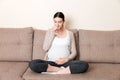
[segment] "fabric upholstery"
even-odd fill
[[[43,49],[43,44],[46,32],[45,30],[34,30],[34,36],[33,49],[33,59],[44,59],[45,53]]]
[[[30,61],[32,56],[32,44],[33,36],[32,38],[33,34],[33,29],[30,27],[26,28],[0,28],[0,61]]]
[[[120,78],[120,64],[114,64],[100,63],[98,64],[94,63],[90,63],[90,66],[87,72],[86,73],[78,74],[68,74],[64,75],[66,74],[61,75],[53,74],[44,74],[36,73],[30,70],[30,68],[27,70],[23,76],[24,79],[27,80],[40,80],[38,79],[45,80],[119,80]]]
[[[0,80],[24,80],[22,78],[23,74],[26,70],[28,67],[28,63],[26,62],[0,62]]]
[[[120,30],[112,31],[103,31],[87,30],[79,30],[79,46],[80,56],[80,60],[82,60],[90,62],[109,62],[116,63],[120,63]]]
[[[43,43],[46,31],[44,30],[33,30],[32,28],[0,28],[0,80],[120,80],[120,35],[120,30],[112,31],[105,31],[85,30],[78,30],[72,29],[70,30],[74,32],[76,43],[77,49],[77,53],[79,53],[79,55],[77,55],[77,59],[83,60],[89,62],[89,68],[87,72],[86,73],[78,74],[66,74],[61,75],[47,74],[42,74],[36,73],[30,70],[30,69],[28,66],[29,62],[27,62],[32,60],[30,59],[43,59],[45,55],[45,53],[42,48],[43,47]]]

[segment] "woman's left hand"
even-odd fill
[[[60,58],[54,62],[58,63],[56,64],[63,64],[69,61],[67,58]]]

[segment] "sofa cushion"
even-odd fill
[[[43,49],[43,44],[46,32],[45,30],[34,30],[34,36],[33,49],[33,59],[44,59],[45,53]]]
[[[44,59],[45,53],[43,49],[43,44],[46,32],[46,30],[34,30],[34,38],[33,51],[33,59]],[[72,31],[74,33],[75,37],[76,44],[77,50],[78,53],[79,49],[78,51],[79,47],[78,49],[79,46],[77,45],[78,43],[78,31],[76,29],[72,29],[69,31]],[[77,57],[78,59],[78,56]]]
[[[63,74],[64,75],[60,74],[59,75],[55,74],[44,74],[36,73],[30,70],[30,68],[27,70],[23,76],[24,79],[27,80],[40,80],[38,79],[45,80],[119,80],[120,78],[120,64],[110,64],[104,63],[106,64],[102,63],[98,63],[100,64],[94,63],[90,63],[90,66],[87,72],[86,73],[76,74],[65,74],[67,75]]]
[[[29,27],[30,28],[0,28],[0,61],[29,61],[31,60],[32,52],[32,42],[33,38],[32,37],[33,33],[33,29]]]
[[[26,62],[0,62],[0,80],[24,80],[22,78],[23,74],[26,70],[28,66],[28,63]]]
[[[120,30],[112,31],[103,31],[87,30],[79,30],[79,41],[80,59],[85,61],[92,62],[109,62],[116,63],[120,63]]]

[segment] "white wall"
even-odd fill
[[[66,24],[69,28],[86,29],[106,30],[112,30],[119,29],[120,31],[120,0],[0,0],[0,27],[9,27],[9,28],[13,27],[17,28],[22,27],[28,27],[32,26],[33,28],[42,29],[46,29],[50,28],[53,24],[52,18],[53,18],[54,13],[58,11],[62,11],[65,14],[66,18]]]

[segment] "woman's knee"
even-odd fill
[[[83,65],[83,69],[82,73],[86,72],[88,70],[89,66],[90,65],[86,62],[84,62]]]
[[[70,65],[70,69],[72,74],[83,73],[87,71],[89,67],[89,64],[86,62],[82,61],[82,62],[79,63],[81,64]]]
[[[38,65],[40,62],[40,60],[33,60],[29,62],[29,66],[32,71],[37,72],[38,70],[37,71]]]
[[[29,62],[29,66],[31,70],[34,70],[35,68],[35,64],[37,63],[33,60]]]
[[[29,67],[31,68],[35,67],[36,64],[44,62],[42,61],[44,60],[36,59],[29,62]]]
[[[31,70],[38,73],[45,72],[46,72],[48,66],[47,62],[46,64],[43,60],[33,60],[29,62],[29,66]]]
[[[89,66],[89,64],[87,62],[83,61],[77,61],[79,65],[79,68],[81,68],[80,72],[81,70],[81,74],[82,73],[86,72],[88,70]]]

